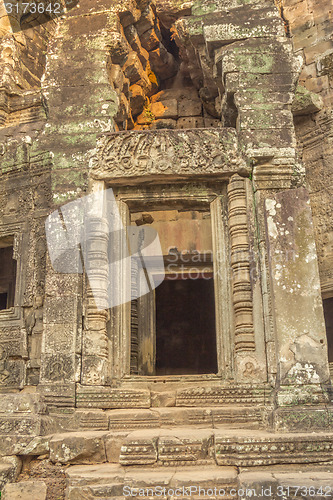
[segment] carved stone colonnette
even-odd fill
[[[229,227],[231,239],[231,263],[233,275],[233,300],[235,316],[235,351],[243,350],[250,351],[255,350],[255,344],[253,318],[252,294],[250,276],[250,264],[249,239],[247,217],[247,205],[245,185],[245,180],[236,175],[232,177],[228,187],[229,209]]]

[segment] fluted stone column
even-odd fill
[[[108,384],[109,364],[109,342],[107,332],[108,309],[109,259],[109,226],[106,211],[106,201],[104,193],[104,182],[98,181],[93,184],[92,194],[95,195],[93,202],[89,204],[85,225],[86,229],[85,270],[88,278],[87,287],[86,314],[83,335],[82,370],[82,377],[81,384],[86,385],[104,385]]]

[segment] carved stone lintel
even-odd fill
[[[156,176],[176,176],[180,178],[187,178],[194,175],[231,175],[241,170],[246,170],[246,164],[239,151],[236,131],[230,128],[225,129],[161,130],[141,131],[116,133],[105,136],[99,140],[97,154],[92,160],[92,178],[114,181],[123,178],[132,178],[143,175],[147,177]]]
[[[253,319],[253,315],[252,294],[250,276],[250,265],[249,242],[246,199],[245,180],[237,175],[232,177],[228,187],[229,209],[229,227],[231,239],[231,264],[233,275],[233,301],[235,317],[235,351],[251,351],[255,350],[255,343]]]

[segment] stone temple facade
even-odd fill
[[[225,489],[224,498],[248,498],[246,488],[271,488],[273,498],[322,498],[319,489],[333,496],[333,396],[329,367],[333,367],[333,72],[332,5],[330,0],[91,0],[39,2],[36,14],[21,2],[0,2],[0,393],[0,487],[4,499],[28,498],[105,499],[128,496],[123,488],[166,488],[162,498],[176,497],[175,488],[194,486],[207,489],[190,491],[193,499],[217,498],[207,488]],[[118,272],[108,272],[112,233],[105,208],[89,212],[87,219],[85,272],[64,272],[52,265],[45,232],[46,218],[70,202],[111,188],[125,228],[155,228],[160,238],[166,279],[155,290],[109,308],[107,301],[110,286],[125,294],[126,283],[140,290],[142,277],[133,264],[122,263],[123,233],[119,234]],[[66,468],[66,486],[55,497],[42,479],[16,482],[22,468],[37,456],[50,466],[60,464]],[[306,496],[287,488],[306,487]],[[63,14],[42,10],[49,4]],[[144,491],[143,498],[153,498],[155,491]]]

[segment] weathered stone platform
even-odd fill
[[[326,491],[328,497],[332,493],[333,475],[333,466],[296,467],[280,467],[262,468],[255,471],[248,469],[238,470],[234,467],[222,467],[210,466],[206,467],[158,468],[153,470],[148,468],[137,469],[108,464],[97,466],[72,466],[67,470],[68,486],[66,494],[66,500],[80,500],[84,498],[91,499],[108,500],[112,498],[119,498],[131,491],[143,498],[152,498],[154,489],[160,493],[160,498],[166,499],[174,496],[176,490],[181,499],[189,496],[193,499],[201,499],[221,497],[230,500],[261,496],[265,498],[287,498],[291,497],[320,499]],[[298,496],[299,491],[304,494]]]

